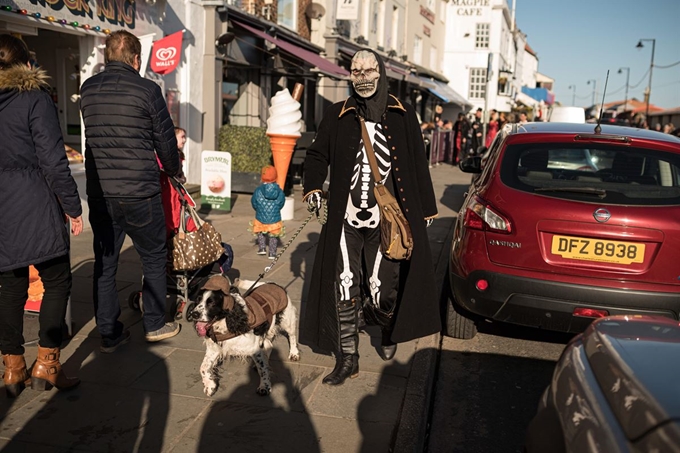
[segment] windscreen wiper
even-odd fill
[[[533,191],[538,192],[563,192],[583,194],[591,195],[595,195],[600,198],[604,198],[607,194],[606,190],[602,189],[595,188],[589,187],[544,187],[542,188],[537,188]]]

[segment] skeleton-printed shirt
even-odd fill
[[[345,219],[355,228],[376,228],[379,223],[379,209],[376,202],[373,190],[374,184],[374,179],[368,159],[366,150],[362,139],[362,144],[356,156],[352,177]],[[365,122],[368,134],[371,139],[374,151],[383,183],[389,187],[391,181],[390,177],[391,173],[390,153],[381,123]]]

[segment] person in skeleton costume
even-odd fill
[[[328,220],[322,230],[304,310],[304,327],[301,333],[303,340],[322,349],[336,352],[336,367],[322,382],[331,385],[340,385],[348,378],[358,375],[358,336],[359,310],[362,298],[386,311],[394,311],[392,324],[382,328],[381,354],[384,360],[392,359],[396,351],[396,344],[438,332],[441,328],[439,292],[435,291],[434,275],[426,228],[438,214],[419,124],[414,109],[388,93],[385,67],[379,55],[370,50],[359,50],[352,59],[350,77],[353,90],[352,96],[327,108],[313,143],[308,150],[305,161],[304,199],[312,210],[320,210],[324,182],[330,170],[330,184],[328,192]],[[380,215],[373,191],[375,180],[370,167],[362,137],[360,118],[364,119],[378,164],[381,180],[396,197],[411,226],[415,248],[409,261],[394,261],[383,256],[380,251]]]

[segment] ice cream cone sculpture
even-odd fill
[[[291,96],[290,92],[286,89],[278,92],[272,99],[269,111],[270,115],[268,120],[267,137],[269,135],[274,164],[277,171],[277,184],[283,189],[285,184],[287,173],[297,140],[301,135],[300,131],[302,126],[301,119],[302,118],[299,100],[302,93],[302,84],[296,84],[294,90],[295,97]]]

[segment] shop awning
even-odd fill
[[[237,25],[247,30],[255,35],[267,40],[287,52],[305,61],[316,68],[322,73],[334,78],[340,79],[344,79],[349,76],[349,72],[345,69],[327,60],[319,55],[288,42],[282,40],[269,35],[263,31],[257,29],[253,27],[236,20],[230,19]]]
[[[439,98],[446,104],[456,104],[463,108],[471,107],[473,105],[463,97],[447,84],[445,83],[434,80],[429,81],[434,84],[436,88],[427,88],[430,92]]]
[[[456,104],[464,108],[472,106],[472,104],[454,90],[446,83],[430,78],[418,76],[417,77],[420,87],[425,89],[438,98],[445,104]]]
[[[427,78],[418,76],[411,76],[418,81],[415,84],[422,88],[429,90],[435,90],[437,87],[432,79]],[[432,93],[436,95],[438,94]]]
[[[529,107],[535,107],[538,103],[538,101],[530,96],[526,94],[521,92],[517,92],[515,99],[515,102],[522,104]]]

